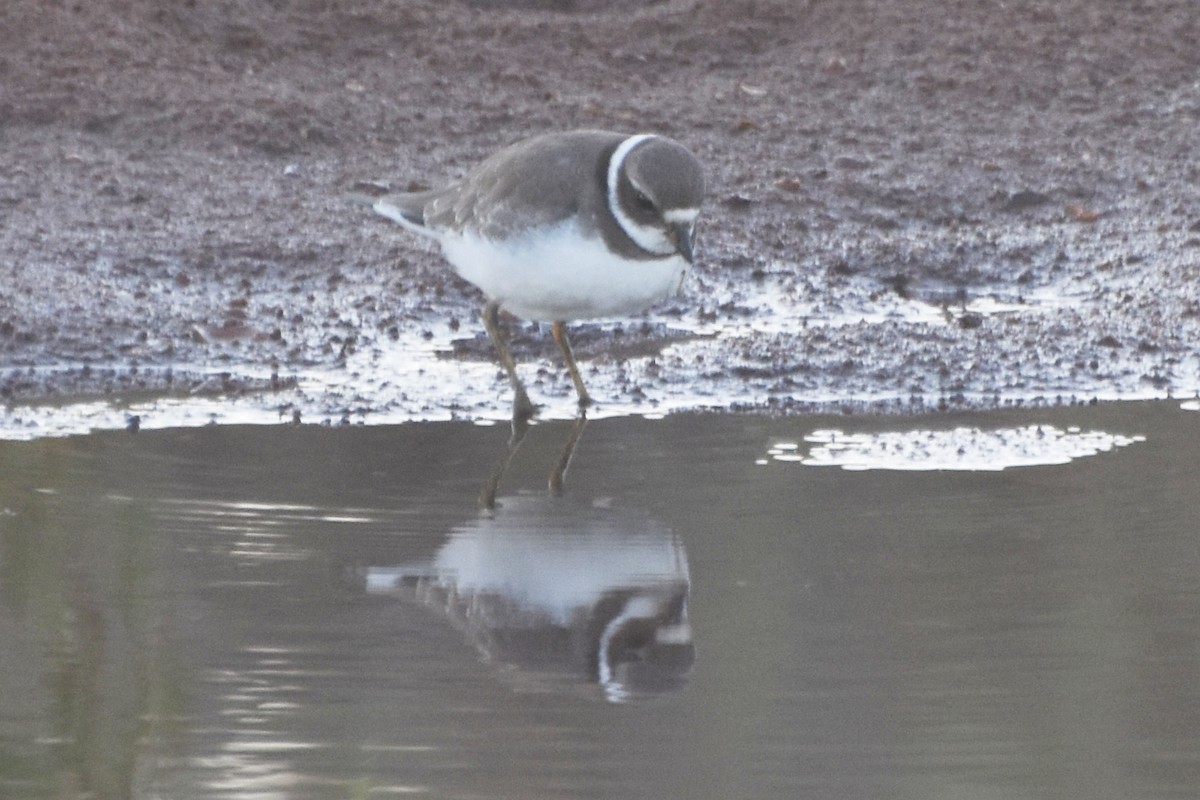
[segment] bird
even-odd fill
[[[519,494],[507,498],[495,512],[452,529],[431,557],[391,566],[369,566],[359,573],[368,594],[414,598],[443,614],[492,662],[505,667],[507,675],[561,687],[564,676],[597,684],[608,702],[623,703],[656,697],[682,688],[689,679],[697,655],[689,611],[691,583],[686,545],[680,536],[638,510],[545,494]]]
[[[540,134],[500,149],[459,178],[437,188],[379,198],[373,205],[374,212],[435,241],[456,273],[481,291],[486,299],[481,319],[514,391],[514,420],[536,414],[499,327],[499,312],[551,325],[551,333],[563,355],[582,410],[592,403],[574,358],[567,334],[567,322],[636,314],[679,291],[694,258],[695,231],[705,191],[704,173],[696,156],[680,143],[663,135],[584,129]]]

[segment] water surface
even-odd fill
[[[220,426],[0,443],[0,797],[327,798],[405,796],[448,798],[833,798],[1193,798],[1200,791],[1200,416],[1172,402],[914,418],[699,416],[591,421],[583,431],[560,497],[545,488],[573,426],[567,421],[536,425],[495,485],[496,509],[480,509],[479,496],[506,456],[507,428],[447,422],[377,427]]]

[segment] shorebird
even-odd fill
[[[482,320],[514,390],[514,418],[530,418],[535,412],[499,326],[499,311],[551,325],[552,334],[563,355],[582,409],[591,404],[567,337],[566,324],[575,320],[635,314],[678,292],[693,259],[693,242],[704,191],[704,179],[698,159],[682,145],[666,137],[645,133],[632,135],[598,130],[580,130],[535,136],[494,153],[462,177],[439,188],[380,199],[372,206],[377,213],[436,241],[457,274],[480,289],[486,297]]]

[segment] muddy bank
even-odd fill
[[[711,185],[695,272],[681,297],[639,319],[581,325],[575,339],[593,395],[611,409],[847,407],[898,410],[1196,394],[1200,377],[1200,172],[1195,155],[1200,106],[1200,24],[1189,2],[932,2],[394,3],[381,0],[199,3],[104,0],[88,3],[11,0],[0,14],[0,398],[12,410],[78,397],[254,395],[310,418],[390,412],[397,419],[497,414],[507,398],[478,319],[479,296],[446,269],[437,254],[347,200],[367,182],[400,189],[458,173],[498,146],[540,131],[584,126],[661,131],[685,142],[704,160]],[[522,366],[552,410],[569,398],[569,382],[544,333],[517,323]]]

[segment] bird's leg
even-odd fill
[[[489,300],[485,305],[482,315],[485,328],[496,350],[500,361],[507,373],[514,392],[513,416],[515,437],[515,429],[518,422],[526,421],[535,414],[536,408],[529,399],[528,395],[517,373],[515,363],[500,331],[498,318],[499,306],[497,302]]]
[[[515,457],[529,429],[529,416],[519,418],[514,410],[512,426],[512,433],[504,454],[496,463],[479,497],[479,503],[483,509],[490,512],[495,510],[497,503],[497,492],[501,481]]]
[[[548,481],[549,488],[552,494],[557,496],[563,494],[564,484],[566,473],[577,445],[587,421],[585,409],[580,408],[579,415],[572,427],[569,437],[564,444],[558,461],[550,474]]]
[[[557,321],[552,324],[552,336],[558,344],[563,354],[571,377],[577,391],[579,406],[583,408],[591,405],[592,401],[585,387],[572,353],[566,332],[565,322]]]

